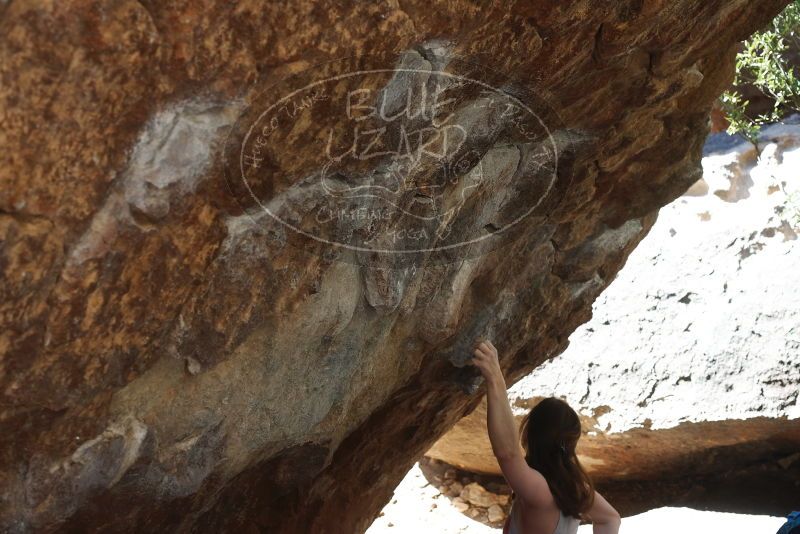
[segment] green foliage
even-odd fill
[[[800,80],[796,75],[796,69],[786,58],[791,43],[795,50],[800,50],[800,0],[794,0],[772,22],[767,28],[753,35],[744,44],[743,50],[737,55],[735,85],[740,86],[749,83],[774,100],[774,107],[769,112],[753,118],[747,115],[746,110],[748,102],[735,90],[725,92],[721,98],[722,106],[730,123],[728,134],[740,134],[755,144],[759,127],[766,123],[779,121],[787,110],[800,110]]]

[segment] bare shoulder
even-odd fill
[[[517,498],[526,508],[532,508],[543,510],[555,507],[555,500],[544,476],[538,471],[528,466],[521,454],[498,459],[503,474]]]

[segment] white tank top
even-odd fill
[[[554,531],[553,534],[576,534],[580,523],[579,519],[566,516],[559,510],[559,519]],[[509,527],[508,534],[524,534],[521,529],[518,521],[515,503],[512,503],[509,520]]]

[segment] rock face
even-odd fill
[[[12,532],[232,531],[350,533],[365,529],[408,468],[444,431],[479,403],[474,371],[463,366],[473,336],[491,333],[498,341],[507,375],[518,378],[565,348],[569,334],[589,317],[591,305],[653,223],[656,211],[696,181],[710,103],[730,82],[736,43],[776,14],[786,0],[490,3],[450,2],[154,2],[7,2],[0,4],[0,296],[0,529]]]
[[[725,147],[726,135],[712,137],[707,145],[708,155],[703,159],[704,177],[679,199],[660,211],[659,219],[606,292],[595,303],[594,317],[571,336],[569,349],[510,388],[520,418],[541,396],[563,396],[584,415],[585,435],[578,447],[583,462],[621,510],[633,513],[665,504],[687,504],[781,515],[795,504],[800,485],[800,353],[799,349],[800,253],[800,181],[800,124],[792,124],[767,127],[760,135],[761,156],[748,143]],[[468,470],[500,474],[486,437],[484,404],[436,443],[428,454]]]

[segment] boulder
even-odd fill
[[[495,504],[488,508],[487,513],[488,517],[488,521],[494,523],[498,523],[505,520],[506,515],[503,509],[499,505]]]
[[[506,505],[509,501],[509,496],[505,495],[498,495],[488,491],[477,483],[473,482],[465,486],[459,494],[462,500],[476,506],[487,508],[496,505]]]
[[[583,415],[584,435],[577,448],[582,462],[623,512],[632,513],[672,503],[780,515],[795,505],[800,483],[800,404],[800,340],[797,336],[800,294],[800,249],[797,238],[800,231],[800,187],[796,173],[800,163],[800,117],[795,116],[785,125],[769,126],[760,135],[761,156],[751,144],[740,142],[726,148],[727,137],[712,137],[707,145],[703,179],[659,214],[659,219],[606,292],[594,304],[594,317],[571,336],[569,349],[511,387],[509,394],[519,418],[543,396],[562,396]],[[500,474],[486,436],[484,403],[434,445],[426,454],[470,471]]]
[[[414,460],[481,399],[474,369],[465,366],[474,337],[492,334],[503,354],[502,367],[513,381],[558,353],[655,219],[655,212],[697,180],[710,105],[731,80],[736,44],[779,12],[787,0],[681,0],[670,2],[421,2],[195,1],[35,2],[0,2],[0,514],[0,530],[11,532],[359,532],[370,524]]]

